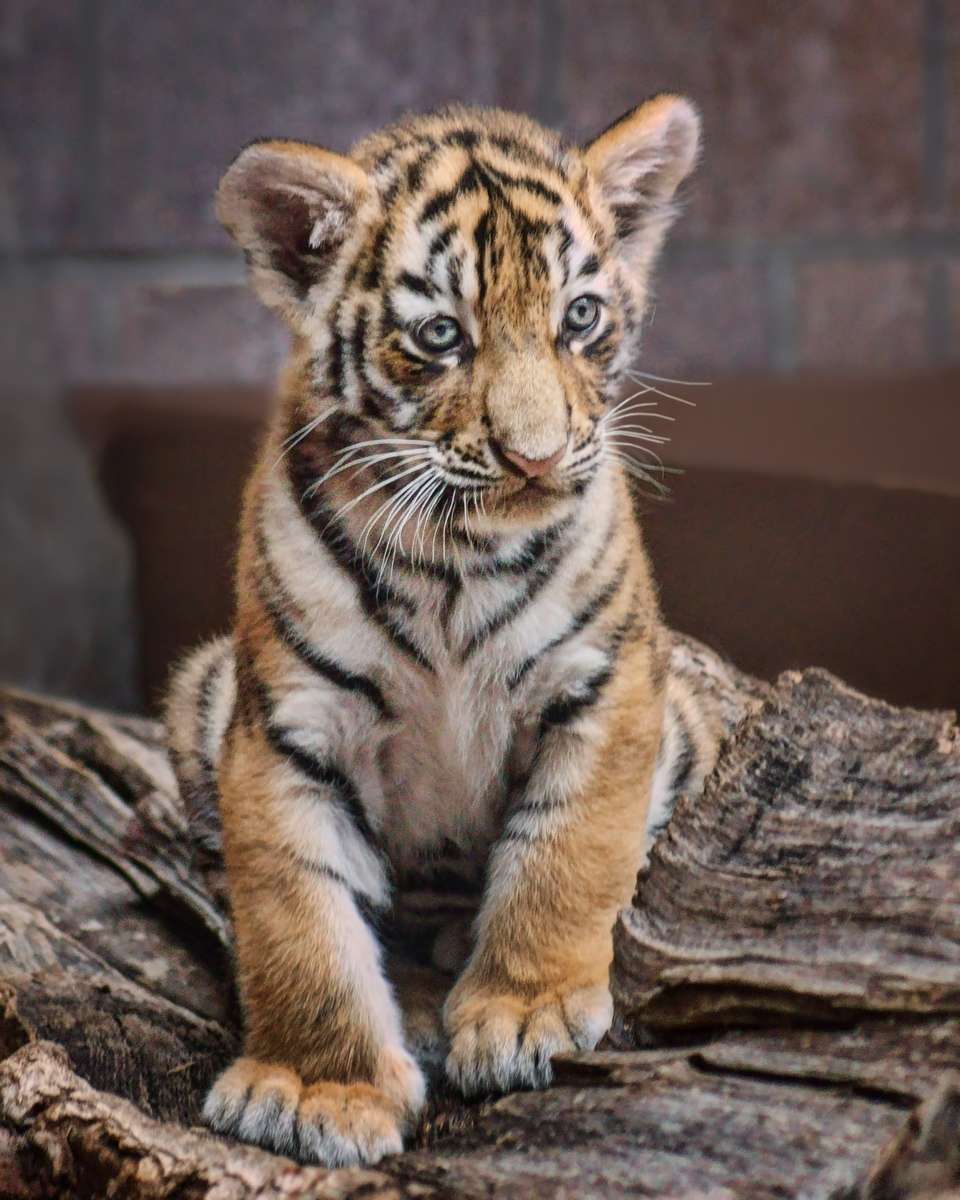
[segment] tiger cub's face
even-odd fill
[[[651,267],[672,216],[671,198],[696,158],[699,119],[687,101],[661,96],[629,114],[586,148],[573,147],[526,118],[494,110],[454,108],[401,123],[358,144],[347,159],[300,143],[268,142],[248,146],[229,170],[218,193],[221,218],[244,248],[255,284],[266,302],[280,308],[309,358],[318,404],[334,402],[354,443],[392,438],[417,461],[427,460],[437,485],[464,495],[487,524],[525,522],[571,495],[581,494],[608,457],[603,418],[638,344]]]

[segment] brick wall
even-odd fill
[[[151,5],[135,0],[6,0],[0,15],[0,98],[5,130],[0,156],[0,236],[8,253],[2,286],[39,289],[50,313],[47,350],[60,380],[191,381],[268,379],[283,351],[283,333],[243,289],[240,262],[213,216],[212,196],[219,175],[239,147],[256,135],[275,134],[313,139],[338,149],[402,112],[453,99],[520,107],[584,139],[646,95],[666,88],[691,94],[705,114],[705,155],[663,267],[644,358],[651,370],[717,373],[815,368],[891,371],[944,363],[960,357],[960,7],[948,0],[642,0],[417,0],[270,0],[170,0]]]
[[[947,0],[461,0],[2,0],[0,24],[0,678],[126,706],[136,694],[132,550],[105,508],[57,398],[65,386],[84,384],[262,384],[272,379],[285,347],[285,333],[244,287],[242,263],[213,216],[213,193],[221,172],[243,143],[263,134],[312,139],[344,151],[357,136],[408,111],[455,99],[523,109],[584,139],[657,90],[685,91],[702,107],[705,153],[662,267],[642,362],[654,373],[690,377],[803,372],[917,372],[960,360],[960,4]]]

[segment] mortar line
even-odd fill
[[[943,366],[950,360],[952,335],[951,323],[951,291],[948,264],[943,258],[935,258],[928,263],[926,285],[928,302],[927,319],[927,338],[928,352],[933,363],[938,366]]]
[[[795,284],[795,264],[788,248],[781,246],[774,246],[766,261],[767,307],[768,317],[768,349],[770,366],[775,374],[787,374],[796,369],[798,357],[796,339]]]
[[[548,127],[559,128],[565,119],[565,101],[563,84],[566,19],[566,0],[540,0],[538,8],[538,44],[537,85],[535,99],[535,115],[540,122]]]
[[[102,115],[101,46],[102,13],[100,0],[82,0],[79,12],[78,40],[81,92],[80,102],[81,114],[81,208],[84,240],[92,246],[100,242],[104,232]]]
[[[947,128],[948,106],[947,45],[946,12],[943,0],[926,0],[923,11],[922,48],[923,94],[923,161],[925,204],[928,217],[935,220],[946,215],[948,203],[948,137]]]
[[[121,334],[121,303],[118,291],[113,287],[99,287],[94,293],[93,299],[94,309],[94,337],[93,354],[95,369],[99,375],[109,375],[115,373],[119,365]]]
[[[893,258],[928,257],[935,254],[951,257],[960,256],[960,233],[949,231],[917,230],[902,234],[827,237],[815,235],[794,237],[743,238],[696,240],[678,240],[667,244],[664,254],[666,262],[709,266],[764,265],[771,253],[781,252],[789,254],[794,262],[833,260],[864,261],[881,261]]]

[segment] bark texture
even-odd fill
[[[613,977],[618,1015],[605,1049],[556,1059],[554,1087],[467,1106],[439,1085],[411,1148],[371,1170],[333,1171],[305,1167],[193,1128],[209,1081],[235,1053],[241,1034],[230,969],[231,931],[215,864],[198,861],[156,724],[12,693],[0,693],[0,1197],[31,1200],[78,1198],[469,1197],[653,1196],[706,1200],[800,1197],[816,1200],[960,1200],[960,758],[957,730],[944,714],[899,711],[861,696],[820,671],[786,675],[773,688],[744,679],[686,638],[677,644],[683,668],[723,692],[728,743],[702,797],[684,797],[640,878],[636,906],[620,915]],[[390,961],[411,1044],[433,1078],[440,1079],[444,1050],[438,1012],[450,979],[397,954]],[[425,898],[415,920],[432,922],[446,901]]]
[[[784,674],[756,716],[744,720],[697,803],[682,800],[640,879],[635,907],[623,912],[616,927],[615,998],[626,1027],[658,1031],[790,1019],[849,1020],[865,1013],[960,1013],[960,736],[950,714],[897,709],[864,697],[821,670]]]

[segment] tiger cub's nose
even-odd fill
[[[543,475],[550,471],[561,460],[566,448],[562,447],[549,457],[542,459],[532,459],[499,446],[497,448],[500,455],[505,459],[519,472],[529,478],[535,478]]]

